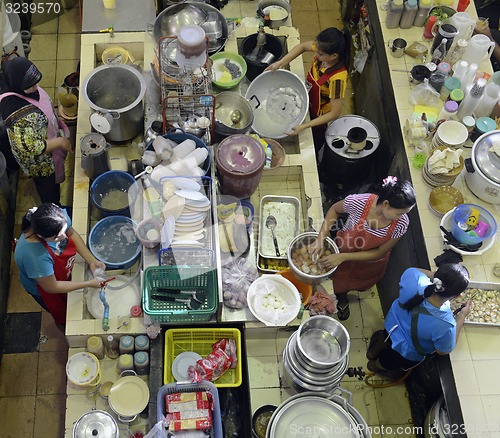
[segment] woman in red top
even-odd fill
[[[297,135],[306,128],[312,128],[316,153],[316,155],[324,143],[327,124],[339,117],[341,113],[348,75],[347,68],[349,56],[350,40],[350,33],[346,30],[341,31],[332,27],[326,29],[319,33],[314,41],[308,41],[295,46],[282,58],[269,66],[266,70],[274,71],[285,66],[300,55],[306,52],[315,52],[315,57],[307,75],[307,80],[309,88],[310,120],[294,127],[292,132],[286,132],[290,135]]]
[[[317,239],[309,248],[313,258],[322,257],[317,261],[329,269],[338,266],[332,277],[335,294],[338,300],[338,316],[340,320],[346,320],[350,315],[348,304],[347,292],[354,290],[364,291],[376,284],[384,276],[391,250],[408,229],[409,221],[407,214],[413,207],[416,201],[414,189],[409,181],[399,181],[396,177],[390,176],[385,178],[378,194],[363,194],[351,195],[333,205],[326,215]],[[337,221],[341,213],[348,213],[348,219],[336,235],[335,240],[341,253],[321,257],[324,249],[324,240],[337,225]]]

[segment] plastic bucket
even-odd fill
[[[251,81],[264,71],[269,64],[259,62],[253,59],[249,56],[255,48],[257,43],[257,33],[255,33],[246,37],[243,41],[241,49],[242,55],[247,64],[247,71],[245,76]],[[274,61],[276,61],[282,57],[284,53],[284,47],[280,40],[276,36],[266,33],[266,43],[263,47],[263,50],[271,53],[275,56]]]
[[[139,187],[133,176],[126,172],[117,170],[111,170],[100,175],[95,179],[90,188],[90,195],[92,202],[101,213],[103,217],[119,215],[131,217],[130,206],[134,204],[139,192]]]
[[[491,237],[496,233],[497,225],[495,218],[487,210],[480,206],[475,204],[462,204],[455,208],[452,213],[451,230],[452,235],[462,244],[471,245],[477,244]],[[475,233],[471,235],[471,230]]]
[[[137,224],[128,217],[122,216],[110,216],[100,220],[91,230],[89,236],[89,249],[96,258],[106,264],[107,269],[114,270],[120,270],[127,269],[133,266],[140,256],[142,247],[141,243],[136,235]]]

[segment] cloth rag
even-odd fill
[[[455,150],[448,148],[442,150],[437,150],[433,152],[428,161],[428,167],[429,173],[434,174],[446,174],[452,170],[460,165],[461,150]]]

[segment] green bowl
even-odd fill
[[[212,83],[217,87],[221,89],[226,90],[231,89],[237,86],[244,77],[247,71],[247,66],[246,62],[243,57],[236,53],[228,52],[219,52],[209,57],[211,58],[212,64]],[[239,67],[241,71],[241,75],[238,77],[229,81],[220,81],[220,75],[222,70],[224,70],[223,64],[226,59],[235,64]]]

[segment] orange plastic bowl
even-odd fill
[[[296,276],[292,273],[291,269],[287,269],[277,272],[277,274],[282,276],[294,284],[294,285],[298,290],[301,295],[303,304],[306,305],[312,295],[313,289],[312,285],[303,282],[296,278]]]

